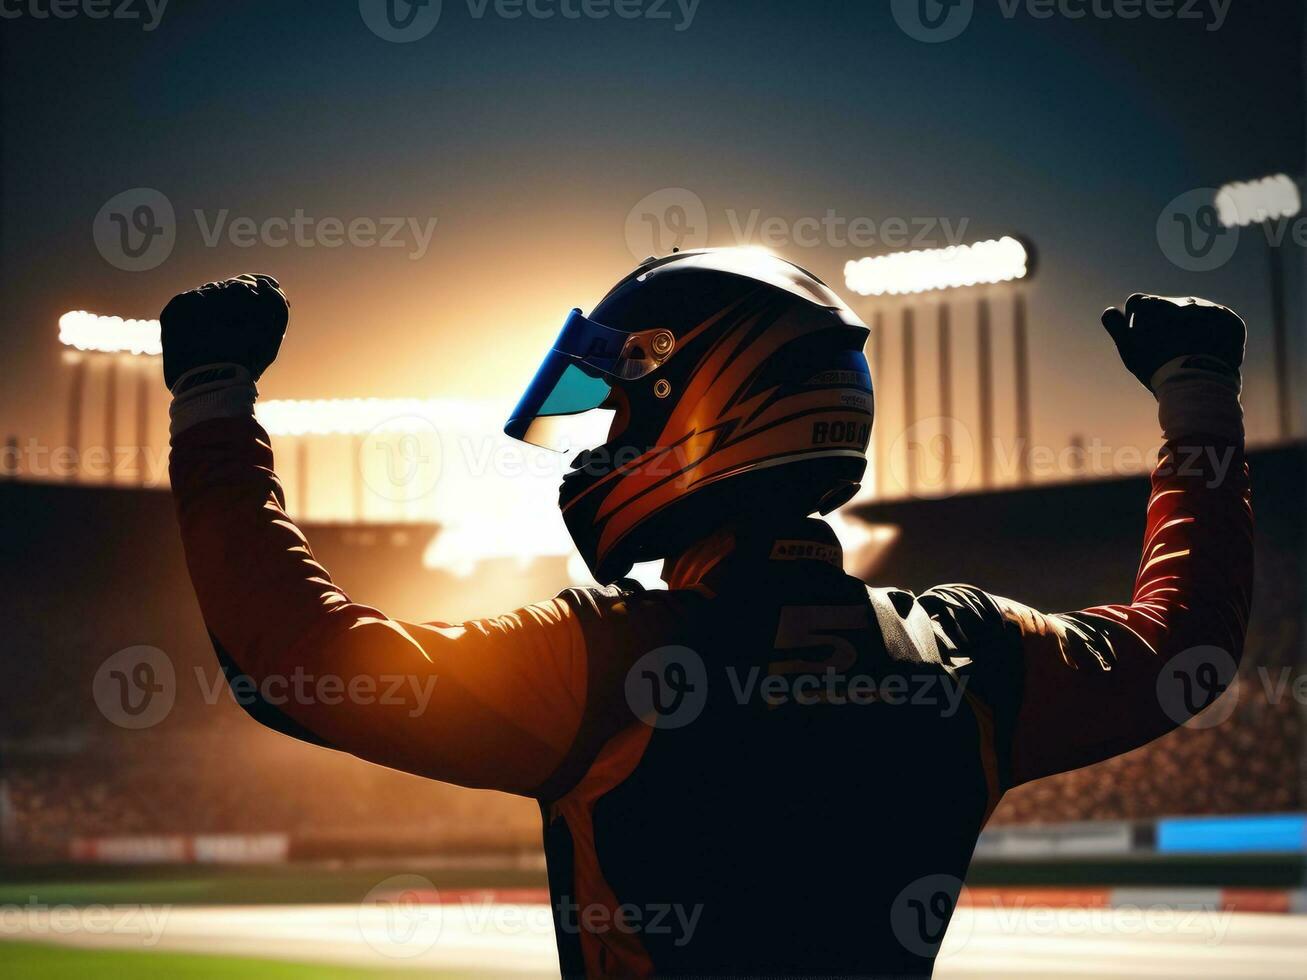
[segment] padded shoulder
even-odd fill
[[[944,650],[962,656],[971,656],[971,651],[1002,641],[1007,636],[1007,620],[994,596],[972,585],[957,584],[935,586],[918,596],[917,600],[933,621],[936,633]]]

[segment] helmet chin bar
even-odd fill
[[[824,517],[850,501],[858,492],[861,488],[861,482],[849,482],[835,486],[822,497],[815,511]]]
[[[575,545],[597,582],[608,585],[628,575],[634,564],[675,558],[725,527],[751,527],[765,533],[814,514],[827,515],[849,501],[860,488],[866,462],[846,457],[805,459],[783,466],[752,471],[701,485],[629,529],[600,553],[604,524],[595,517],[604,495],[589,492],[610,470],[596,472],[578,468],[565,475],[560,490],[560,508]],[[630,460],[646,454],[632,447],[607,444],[591,452],[602,458]]]

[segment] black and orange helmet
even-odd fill
[[[564,450],[560,421],[602,407],[615,411],[605,444],[580,452],[562,483],[559,504],[572,537],[598,582],[614,582],[635,563],[669,557],[724,526],[746,520],[780,520],[833,511],[856,493],[864,472],[873,416],[873,391],[864,349],[869,330],[819,278],[768,252],[746,247],[683,252],[647,261],[616,285],[587,317],[574,310],[506,426],[508,435],[535,444]]]

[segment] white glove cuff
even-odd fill
[[[238,364],[215,364],[196,368],[181,376],[173,387],[174,396],[170,409],[170,435],[174,439],[185,430],[201,422],[216,418],[254,417],[254,406],[258,393],[249,371]]]
[[[1159,402],[1159,418],[1165,440],[1174,443],[1200,436],[1214,437],[1237,445],[1244,441],[1243,411],[1239,399],[1241,384],[1239,373],[1212,370],[1196,365],[1192,357],[1184,356],[1173,360],[1162,366],[1152,377],[1151,386]]]

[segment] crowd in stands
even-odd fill
[[[1282,550],[1262,548],[1258,556],[1258,587],[1237,686],[1225,695],[1236,700],[1232,711],[1221,701],[1208,710],[1225,719],[1212,725],[1206,714],[1136,751],[1090,767],[1032,783],[1009,792],[992,818],[995,823],[1048,823],[1077,820],[1142,818],[1148,816],[1291,811],[1307,806],[1301,795],[1303,748],[1307,743],[1303,722],[1307,707],[1294,698],[1294,682],[1303,674],[1302,585],[1295,557]]]

